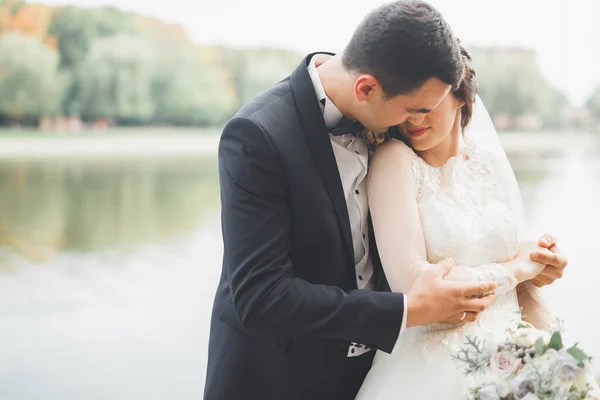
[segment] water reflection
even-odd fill
[[[0,246],[6,246],[32,261],[47,262],[59,251],[84,251],[131,246],[142,243],[156,242],[179,233],[189,232],[197,228],[202,214],[208,209],[216,207],[218,202],[216,165],[213,158],[204,159],[125,161],[121,160],[89,161],[82,160],[68,161],[13,161],[0,164]]]

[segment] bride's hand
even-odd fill
[[[542,247],[534,240],[529,240],[521,242],[518,253],[512,263],[513,271],[512,271],[519,283],[534,278],[544,269],[545,265],[531,260],[530,255],[533,252],[546,253],[551,253],[549,250]]]
[[[408,304],[407,327],[423,326],[435,323],[444,323],[461,324],[475,321],[480,313],[486,309],[495,299],[494,290],[498,287],[494,281],[483,282],[452,281],[445,279],[455,264],[450,260],[445,260],[434,264],[415,279],[407,294]]]

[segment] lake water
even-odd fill
[[[214,157],[205,156],[166,159],[17,160],[0,162],[0,399],[79,399],[200,399],[203,390],[210,310],[221,261],[217,171]],[[536,236],[546,231],[556,234],[571,263],[566,276],[545,292],[550,306],[567,319],[567,333],[598,357],[600,352],[597,333],[600,323],[600,275],[598,259],[600,216],[600,146],[593,148],[566,149],[534,160],[529,152],[511,154],[523,192],[528,218],[528,231]]]

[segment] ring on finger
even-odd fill
[[[464,321],[466,317],[467,313],[465,312],[463,312],[460,318],[460,321]]]

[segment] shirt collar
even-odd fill
[[[328,128],[333,128],[343,117],[343,115],[327,95],[325,91],[315,65],[316,56],[313,56],[308,66],[308,72],[314,87],[321,109],[325,123]]]

